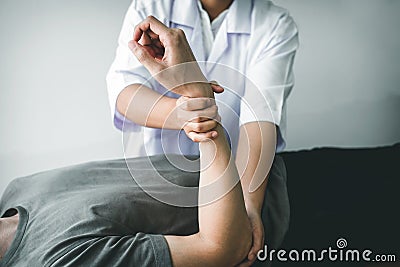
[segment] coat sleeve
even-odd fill
[[[241,106],[240,125],[256,121],[266,121],[271,122],[278,126],[278,145],[284,146],[284,134],[282,131],[285,127],[285,102],[292,89],[294,83],[293,70],[294,59],[298,46],[298,30],[291,16],[285,12],[277,21],[273,28],[272,33],[258,42],[259,49],[254,50],[256,54],[252,56],[253,60],[249,62],[246,74],[246,83],[244,95],[241,101]]]
[[[136,58],[130,50],[127,43],[132,39],[135,26],[145,19],[145,14],[139,10],[136,9],[137,1],[133,1],[126,14],[118,40],[118,45],[115,58],[108,72],[106,79],[108,92],[109,102],[111,110],[111,114],[116,128],[126,131],[139,131],[141,126],[134,123],[128,120],[116,110],[116,100],[121,91],[126,87],[133,84],[143,84],[153,89],[153,84],[150,79],[151,75],[141,63]]]

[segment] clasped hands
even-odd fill
[[[195,142],[200,142],[216,138],[218,133],[215,129],[220,121],[220,118],[214,97],[214,93],[222,93],[224,89],[215,82],[210,82],[206,80],[194,56],[183,31],[179,29],[169,28],[151,15],[135,27],[133,40],[128,43],[129,47],[137,58],[157,81],[170,91],[181,95],[176,102],[175,115],[171,117],[177,122],[177,128],[183,129],[188,137]],[[253,230],[253,244],[247,258],[239,265],[243,267],[252,265],[256,259],[256,253],[261,249],[264,242],[263,224],[261,218],[260,211],[246,207]]]

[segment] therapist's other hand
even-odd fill
[[[191,98],[183,96],[177,100],[176,105],[177,119],[180,128],[184,130],[187,136],[194,142],[200,142],[216,138],[219,134],[215,129],[221,119],[218,113],[218,109],[214,98],[201,97],[197,98]],[[215,82],[211,82],[214,93],[222,93],[224,89]]]
[[[257,254],[262,248],[263,250],[264,240],[264,226],[262,220],[260,211],[248,207],[247,210],[248,218],[249,218],[252,229],[252,235],[253,241],[252,246],[248,254],[248,257],[242,263],[237,266],[241,267],[248,267],[252,265],[257,259]]]
[[[206,80],[197,62],[184,33],[181,29],[169,28],[153,16],[149,16],[135,27],[133,40],[128,43],[129,47],[137,58],[146,68],[155,79],[167,89],[179,94],[191,97],[213,97],[212,89]]]

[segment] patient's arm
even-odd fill
[[[216,130],[220,133],[214,141],[200,142],[200,158],[202,170],[200,174],[199,203],[207,203],[217,194],[224,196],[208,204],[199,206],[199,233],[189,236],[166,236],[170,249],[172,260],[174,266],[232,266],[237,264],[245,258],[250,249],[252,241],[251,230],[244,203],[242,190],[237,170],[228,144],[224,133],[221,126],[218,126]],[[218,180],[218,184],[217,188],[201,188]]]
[[[222,127],[218,125],[216,129],[218,136],[212,141],[205,141],[200,143],[200,156],[201,166],[199,196],[199,233],[189,236],[166,236],[174,266],[233,266],[242,261],[247,255],[250,249],[252,241],[250,224],[246,212],[239,176],[228,144]],[[198,65],[183,31],[178,29],[171,29],[153,17],[149,17],[136,26],[133,39],[128,45],[139,60],[161,85],[178,94],[185,95],[191,97],[204,97],[213,98],[213,93]],[[207,187],[204,186],[216,182],[213,186]],[[216,195],[223,196],[216,199]]]

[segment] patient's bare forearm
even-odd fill
[[[188,237],[166,236],[169,245],[174,266],[232,266],[237,264],[246,257],[250,249],[252,240],[250,226],[244,204],[244,200],[238,173],[228,144],[225,135],[221,126],[217,126],[218,136],[215,140],[200,143],[200,157],[202,170],[200,175],[199,202],[199,233]]]
[[[246,239],[246,235],[242,236],[250,226],[245,208],[242,190],[237,169],[228,143],[224,132],[220,124],[217,128],[219,135],[215,140],[200,143],[200,150],[201,154],[200,158],[202,171],[200,175],[199,202],[203,205],[199,207],[199,228],[202,235],[221,245],[232,242],[243,242],[243,246],[247,246],[246,241],[251,242],[251,238]]]

